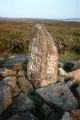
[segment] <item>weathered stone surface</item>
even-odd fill
[[[28,97],[22,93],[20,95],[15,98],[14,102],[14,106],[13,107],[14,111],[18,112],[29,111],[33,110],[35,107],[35,106],[32,100]]]
[[[31,91],[32,91],[33,88],[29,81],[24,77],[18,77],[18,81],[19,85],[20,88],[23,93],[27,93]]]
[[[30,113],[17,113],[10,118],[7,120],[39,120]]]
[[[64,83],[58,83],[50,85],[49,85],[43,88],[37,89],[36,92],[38,94],[47,102],[50,104],[52,104],[53,107],[55,104],[56,107],[60,107],[58,108],[65,111],[70,111],[77,108],[78,104],[77,101],[71,92],[68,86]]]
[[[17,84],[17,80],[15,76],[8,76],[4,78],[3,81],[4,83],[10,87],[12,96],[13,97],[17,96],[20,92],[19,88]]]
[[[21,66],[19,65],[23,65],[27,62],[27,58],[28,59],[26,55],[19,54],[19,55],[12,56],[8,57],[4,65],[4,67],[10,68],[11,67],[14,69],[21,69]],[[14,67],[13,68],[13,66],[14,66]]]
[[[31,41],[29,45],[29,55],[30,59],[28,61],[27,74],[28,80],[31,80],[33,82],[34,86],[39,87],[37,86],[42,87],[55,82],[57,81],[58,63],[58,54],[57,47],[56,47],[52,37],[50,35],[47,31],[43,25],[41,25],[37,24],[36,26],[35,24],[34,31],[34,37]]]
[[[7,86],[0,84],[0,114],[8,108],[12,103],[12,98],[10,88]]]
[[[2,77],[9,76],[16,76],[17,72],[13,70],[2,68],[0,68],[0,75],[4,76]]]

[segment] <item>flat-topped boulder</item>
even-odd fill
[[[52,37],[51,36],[47,31],[45,27],[42,25],[39,24],[35,25],[33,32],[34,37],[33,38],[30,42],[29,47],[29,52],[28,54],[30,58],[28,60],[27,74],[28,80],[30,80],[35,87],[41,87],[45,86],[49,84],[51,84],[57,81],[58,63],[58,53],[57,48]]]
[[[58,107],[58,111],[60,108],[60,110],[69,111],[76,109],[78,106],[77,100],[76,99],[71,92],[68,86],[64,83],[57,83],[55,84],[49,85],[47,86],[36,90],[36,93],[42,97],[45,101],[46,102],[53,106],[54,108],[54,106]]]

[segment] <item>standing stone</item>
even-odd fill
[[[55,82],[57,81],[57,77],[58,65],[58,54],[57,47],[56,47],[52,37],[51,36],[47,31],[43,25],[41,25],[37,24],[36,26],[35,24],[34,30],[34,34],[33,32],[34,37],[30,43],[29,46],[29,55],[30,59],[28,59],[27,75],[28,79],[29,80],[30,80],[35,87],[42,87]]]

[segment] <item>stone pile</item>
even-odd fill
[[[33,32],[33,38],[30,42],[29,46],[29,50],[28,57],[25,55],[16,55],[5,58],[4,57],[0,57],[0,120],[80,120],[80,81],[80,70],[79,66],[80,62],[69,62],[70,67],[68,67],[68,63],[64,63],[58,62],[58,55],[57,48],[52,37],[51,36],[47,31],[43,25],[38,25],[38,24],[34,27]],[[74,68],[73,66],[74,63]],[[66,65],[66,70],[65,68]],[[58,74],[59,71],[59,76]]]
[[[1,58],[0,65],[1,65],[0,72],[0,114],[4,111],[11,105],[12,105],[14,101],[13,102],[14,98],[16,98],[15,103],[15,109],[18,109],[18,105],[20,107],[24,107],[20,105],[23,104],[24,104],[24,105],[29,103],[30,106],[33,107],[33,102],[28,98],[25,99],[24,96],[26,93],[27,95],[30,90],[31,92],[33,88],[32,86],[29,82],[25,76],[25,69],[27,68],[25,68],[27,64],[27,56],[25,55],[14,55],[16,56],[11,56],[7,58],[6,57],[5,60],[6,59],[5,62],[2,62],[3,59],[4,61],[4,58],[2,59]],[[20,95],[20,101],[18,101],[19,97]],[[23,96],[21,95],[22,93],[23,95]]]

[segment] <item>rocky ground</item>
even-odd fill
[[[80,66],[80,61],[70,61],[62,63],[63,62],[58,61],[58,55],[56,47],[54,43],[49,41],[52,40],[52,39],[48,32],[42,27],[44,26],[37,26],[37,31],[38,32],[34,33],[38,35],[34,36],[33,42],[30,43],[30,51],[28,55],[28,56],[20,54],[7,57],[0,57],[0,120],[80,120]],[[45,39],[47,43],[46,45],[45,43]],[[46,48],[48,50],[43,50]],[[38,43],[35,41],[38,40]],[[40,54],[39,50],[41,50]],[[58,74],[58,70],[59,68],[59,72]],[[44,43],[43,41],[44,38]],[[39,44],[40,46],[37,45]],[[39,54],[36,53],[38,52]]]

